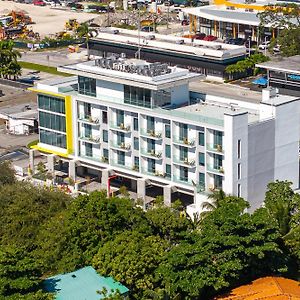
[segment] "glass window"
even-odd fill
[[[222,176],[216,175],[214,175],[214,188],[217,189],[221,190],[222,188]]]
[[[199,186],[201,190],[205,190],[205,173],[201,173],[200,171],[199,176]]]
[[[205,144],[205,139],[204,132],[199,132],[199,144],[200,146],[204,146]]]
[[[205,164],[205,154],[200,152],[199,155],[199,164],[200,166],[204,166]]]
[[[103,142],[108,142],[108,131],[107,130],[103,130]]]
[[[156,91],[153,91],[153,106],[156,107],[162,107],[171,104],[171,94],[170,90],[160,90]]]
[[[120,165],[125,165],[125,153],[121,151],[117,151],[117,157],[119,166]]]
[[[147,160],[148,162],[148,172],[153,173],[155,173],[155,160],[153,159],[148,158]]]
[[[109,153],[108,149],[103,149],[103,158],[108,161],[109,157]]]
[[[165,154],[166,158],[171,158],[171,146],[169,145],[165,145]]]
[[[64,99],[59,98],[45,95],[38,95],[38,105],[39,109],[41,109],[59,113],[65,114],[65,103]]]
[[[180,180],[183,181],[187,182],[188,180],[188,169],[185,167],[180,167]]]
[[[215,154],[213,155],[214,161],[214,169],[215,169],[219,170],[222,166],[223,158],[221,155]]]
[[[95,97],[96,95],[96,79],[92,78],[85,77],[81,76],[78,76],[78,90],[79,94],[81,94]]]
[[[241,163],[238,163],[237,168],[237,178],[238,180],[241,179]]]
[[[149,153],[153,151],[155,151],[155,141],[151,139],[147,139],[147,152]]]
[[[167,164],[166,163],[165,170],[165,174],[166,178],[169,178],[170,180],[171,176],[171,165]]]
[[[85,155],[89,157],[92,157],[93,155],[93,145],[89,143],[85,143]]]
[[[125,103],[137,106],[151,108],[151,91],[147,89],[144,89],[136,87],[124,85],[124,101]]]
[[[43,111],[39,111],[39,126],[42,127],[51,129],[63,132],[66,132],[66,125],[65,116],[58,115],[44,112]]]
[[[179,157],[181,161],[184,161],[188,159],[188,148],[181,146],[179,148],[180,153]]]
[[[147,116],[147,132],[152,131],[154,131],[155,125],[154,117]]]
[[[62,133],[58,133],[50,131],[49,131],[42,129],[41,128],[39,133],[40,135],[40,142],[43,143],[48,144],[53,146],[62,148],[66,148],[66,135]]]
[[[214,134],[214,148],[222,147],[223,143],[222,142],[223,133],[219,131],[216,131],[215,129]]]
[[[82,136],[83,137],[87,138],[91,138],[92,136],[92,126],[88,124],[83,124],[83,128],[84,128]]]
[[[186,140],[188,136],[188,128],[187,124],[184,124],[180,123],[179,126],[179,140],[182,141]]]
[[[134,138],[134,148],[135,150],[139,150],[139,138],[135,137]]]
[[[133,120],[134,130],[137,131],[138,131],[139,126],[138,125],[138,118],[134,118]]]
[[[241,197],[241,184],[238,184],[237,187],[237,196],[240,197]]]
[[[117,132],[117,144],[119,145],[124,144],[125,140],[125,134],[121,132]]]
[[[240,138],[237,142],[237,158],[240,159],[241,157],[241,142]]]
[[[121,126],[121,123],[124,127],[124,111],[120,110],[117,110],[116,114],[117,122],[117,126]]]
[[[102,111],[102,122],[103,124],[107,124],[108,120],[107,119],[107,112],[106,111]]]
[[[135,156],[134,159],[134,166],[137,168],[139,168],[139,157]]]
[[[165,125],[165,137],[167,138],[171,138],[171,129],[170,125]]]

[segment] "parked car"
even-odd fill
[[[260,50],[264,50],[268,48],[270,44],[270,41],[267,41],[262,43],[258,46],[259,51]]]
[[[46,6],[46,3],[42,0],[34,0],[33,3],[34,5],[39,6]]]
[[[152,26],[145,26],[141,28],[141,31],[144,32],[153,32],[154,30]]]
[[[217,37],[212,35],[208,35],[202,40],[207,41],[213,41],[217,40]]]
[[[194,37],[194,39],[199,40],[204,40],[206,36],[206,34],[204,33],[196,33]]]

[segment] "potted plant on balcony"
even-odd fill
[[[125,129],[125,127],[123,123],[120,123],[119,127],[121,128],[119,129],[123,129],[121,130]]]
[[[105,163],[109,162],[108,161],[108,157],[102,156],[101,161]]]
[[[139,171],[139,166],[135,165],[133,165],[132,170],[135,171]]]
[[[125,143],[123,141],[120,145],[120,148],[125,149]]]
[[[183,143],[187,145],[189,144],[187,143],[189,143],[187,138],[186,137],[183,139]]]
[[[221,165],[219,168],[219,172],[222,173],[224,173],[224,169]]]
[[[93,120],[92,116],[89,116],[88,119],[88,121],[92,123],[93,121]]]
[[[216,144],[216,148],[218,152],[222,152],[222,147],[219,143],[217,146]]]

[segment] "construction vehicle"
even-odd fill
[[[77,19],[69,19],[65,24],[65,26],[66,30],[70,30],[75,31],[79,26],[79,22],[78,24]]]

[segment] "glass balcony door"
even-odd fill
[[[214,131],[214,148],[222,147],[223,145],[222,141],[223,137],[222,139],[223,135],[222,132],[218,131]]]
[[[85,118],[89,118],[91,115],[91,104],[89,103],[84,102],[83,107],[84,105],[84,116]]]
[[[148,172],[153,173],[155,173],[155,161],[154,159],[150,159],[149,157],[148,162]]]
[[[147,117],[147,132],[152,131],[154,132],[155,128],[154,117]]]
[[[182,141],[187,140],[188,136],[188,126],[185,124],[180,123],[179,126],[179,140]]]
[[[92,144],[88,143],[85,143],[85,155],[89,157],[92,157],[93,155],[93,148]]]
[[[151,139],[147,139],[147,152],[149,153],[155,151],[155,141]]]
[[[118,110],[116,116],[117,122],[117,126],[121,126],[121,123],[124,127],[124,111],[122,111]]]
[[[88,124],[83,124],[84,128],[84,137],[87,137],[88,138],[92,136],[92,126]]]
[[[222,156],[220,155],[214,154],[213,160],[214,158],[214,162],[213,166],[215,170],[216,169],[218,170],[222,167],[223,159],[222,161]]]
[[[179,148],[180,153],[179,154],[179,158],[181,161],[185,161],[188,160],[188,148],[181,146]]]
[[[188,168],[184,167],[180,167],[180,181],[188,181]]]
[[[120,132],[117,132],[117,144],[119,145],[124,144],[125,140],[125,138],[124,133]]]
[[[125,165],[125,153],[121,151],[119,151],[117,152],[117,156],[118,164],[121,165]]]

